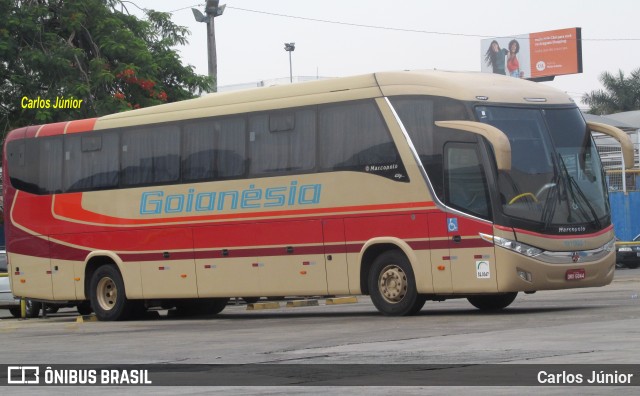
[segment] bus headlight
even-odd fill
[[[615,251],[615,246],[616,248],[615,242],[615,238],[604,245],[603,249],[608,252]],[[631,248],[629,248],[629,251],[631,251]]]
[[[480,233],[481,238],[486,241],[491,242],[498,246],[508,249],[529,257],[534,257],[542,253],[543,250],[534,247],[520,242],[511,240],[504,238]]]

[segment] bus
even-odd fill
[[[43,302],[89,304],[101,321],[135,318],[152,306],[172,307],[185,314],[217,314],[234,297],[369,295],[377,310],[388,316],[413,315],[427,302],[463,297],[480,310],[500,310],[511,304],[519,292],[601,286],[611,283],[615,267],[614,235],[603,170],[590,130],[609,134],[621,142],[627,167],[634,167],[629,136],[610,126],[586,122],[569,96],[542,84],[492,74],[436,71],[386,72],[224,93],[95,118],[20,128],[7,134],[3,152],[5,219],[11,286],[16,296]]]

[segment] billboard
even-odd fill
[[[481,40],[481,71],[485,72],[508,75],[513,77],[540,80],[549,79],[557,75],[582,73],[582,65],[581,28],[569,28],[556,30],[526,34],[510,37],[500,37]]]

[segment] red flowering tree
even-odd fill
[[[93,117],[131,109],[187,99],[209,90],[212,82],[209,77],[195,74],[192,66],[182,64],[174,47],[187,43],[188,30],[172,23],[170,14],[148,10],[144,20],[129,14],[126,7],[132,2],[116,0],[0,0],[0,105],[0,132],[26,125]],[[35,99],[39,97],[52,103],[59,97],[84,99],[79,109],[23,108],[21,98],[25,97]]]

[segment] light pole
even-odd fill
[[[285,47],[285,52],[286,50],[289,54],[290,72],[290,80],[291,84],[293,82],[292,75],[292,59],[291,54],[295,49],[295,43],[293,42],[289,43],[284,43]]]
[[[226,5],[219,6],[219,0],[207,0],[205,8],[205,12],[206,16],[202,14],[203,13],[192,7],[192,11],[197,22],[203,22],[207,23],[207,45],[209,58],[208,59],[208,75],[213,78],[213,92],[217,92],[217,59],[215,35],[214,22],[215,17],[221,16],[223,13]]]

